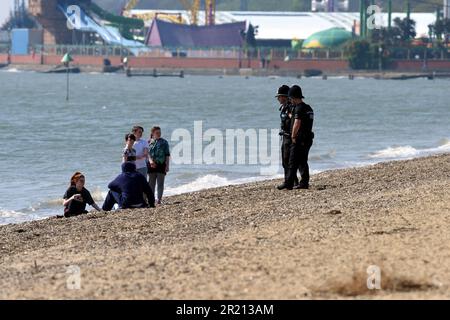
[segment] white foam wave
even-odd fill
[[[392,158],[407,157],[414,156],[418,154],[418,150],[414,148],[411,146],[400,146],[396,147],[389,147],[385,149],[376,152],[368,156],[371,158]]]
[[[3,71],[6,71],[4,72],[14,73],[18,73],[23,72],[15,68],[10,68]]]
[[[165,195],[174,195],[181,194],[198,191],[206,189],[216,188],[225,186],[236,185],[255,182],[280,178],[283,176],[281,175],[267,176],[263,176],[244,178],[231,180],[227,178],[216,175],[206,175],[202,176],[191,182],[177,187],[172,187],[166,188]]]
[[[387,149],[380,150],[369,155],[369,158],[376,159],[391,159],[398,158],[400,159],[426,155],[441,153],[446,152],[450,152],[450,139],[444,138],[440,143],[438,147],[421,149],[417,149],[411,146],[396,146],[385,148]]]
[[[309,156],[309,159],[315,161],[313,160],[318,161],[326,159],[326,160],[330,159],[335,158],[336,154],[336,150],[334,149],[332,149],[327,152],[323,154],[313,154]]]
[[[23,215],[24,213],[19,212],[12,210],[1,210],[0,208],[0,218],[6,218],[15,217],[19,215]]]
[[[39,217],[22,212],[11,210],[5,210],[0,208],[0,225],[4,225],[16,223],[24,222],[32,220],[42,219],[44,217]]]
[[[445,150],[443,151],[447,150],[450,150],[450,140],[449,138],[445,138],[440,141],[438,149]]]
[[[22,210],[20,211],[31,211],[33,212],[42,209],[51,209],[55,208],[60,207],[62,208],[62,204],[63,202],[62,198],[56,198],[54,199],[50,199],[42,201],[32,205],[30,208]],[[92,196],[95,201],[102,201],[104,200],[106,196],[106,192],[103,191],[98,187],[91,191]]]

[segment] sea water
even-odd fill
[[[388,160],[403,159],[450,151],[450,81],[446,79],[432,81],[423,79],[403,81],[389,80],[330,78],[326,81],[318,78],[301,79],[276,77],[188,76],[184,78],[128,78],[123,75],[84,74],[70,75],[70,101],[66,101],[66,75],[0,71],[0,135],[2,142],[0,153],[0,224],[14,223],[47,217],[62,213],[61,199],[68,185],[70,176],[77,170],[86,174],[87,186],[100,206],[107,190],[107,185],[120,171],[124,137],[135,123],[145,127],[144,137],[148,138],[150,128],[155,125],[162,127],[163,136],[170,142],[172,148],[180,142],[171,136],[179,128],[194,133],[194,122],[201,121],[203,130],[216,129],[225,134],[226,129],[279,130],[278,103],[274,97],[278,87],[284,84],[301,84],[307,101],[315,111],[315,141],[310,154],[310,165],[313,172],[365,165]],[[282,169],[267,175],[261,175],[261,164],[209,164],[203,163],[173,164],[166,181],[166,195],[178,194],[209,188],[281,177]]]

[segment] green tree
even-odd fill
[[[361,69],[370,69],[372,62],[372,55],[370,46],[370,42],[365,40],[357,40],[352,42],[348,45],[346,49],[348,57],[349,64],[351,68],[356,70]]]
[[[398,18],[394,18],[394,28],[397,28],[398,35],[400,39],[404,42],[410,41],[410,40],[415,38],[416,36],[416,30],[415,32],[416,23],[414,20],[406,18],[402,19]]]
[[[250,47],[255,48],[257,44],[256,41],[256,36],[258,28],[257,26],[255,27],[251,24],[249,24],[249,26],[245,35],[245,42],[248,47]]]
[[[380,43],[375,43],[365,40],[356,40],[351,42],[345,47],[350,67],[355,70],[363,70],[378,69],[380,61],[383,69],[387,68],[389,66],[390,58],[386,46]],[[380,48],[382,49],[380,52]]]
[[[444,39],[445,44],[447,44],[449,39],[450,33],[450,19],[446,18],[447,19],[441,19],[437,21],[434,25],[431,25],[432,29],[432,30],[438,39],[440,40]]]

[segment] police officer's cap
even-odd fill
[[[305,97],[303,96],[301,87],[297,85],[293,85],[289,90],[288,94],[289,98],[293,98],[304,99]]]
[[[290,89],[289,86],[285,85],[282,85],[278,90],[276,97],[282,96],[287,97],[288,97],[289,89]]]

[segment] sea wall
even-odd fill
[[[402,71],[421,72],[425,70],[432,71],[450,71],[450,60],[428,60],[425,65],[424,60],[399,60],[394,62],[392,66],[394,70]]]
[[[8,55],[6,54],[0,54],[0,64],[7,64],[8,62]]]
[[[270,62],[269,66],[264,69],[261,64],[261,60],[255,59],[215,58],[194,58],[146,57],[132,57],[128,60],[130,68],[144,69],[163,68],[186,69],[201,69],[205,70],[212,69],[235,70],[240,68],[258,70],[265,70],[297,72],[300,73],[307,69],[317,69],[321,70],[325,73],[330,73],[351,72],[347,60],[337,59],[298,59],[287,61],[280,59],[275,59]],[[423,60],[397,60],[392,63],[390,71],[403,72],[450,71],[450,60],[428,60],[425,65]],[[49,55],[31,54],[29,55],[12,55],[10,60],[12,64],[23,65],[46,65],[50,66],[59,65],[62,57],[58,55]],[[75,65],[86,66],[99,67],[103,66],[103,56],[81,56],[73,55]],[[118,56],[108,57],[113,65],[121,65],[121,58]],[[0,63],[7,63],[8,59],[8,54],[0,54]]]
[[[98,67],[103,66],[104,57],[100,56],[79,56],[75,55],[71,57],[74,59],[74,64],[78,65],[87,66],[91,66]],[[61,64],[61,56],[53,55],[43,55],[43,65],[57,65]],[[120,57],[108,57],[112,65],[120,65],[121,61]]]
[[[42,63],[42,57],[43,56],[35,54],[37,55],[11,55],[11,61],[10,59],[11,64],[34,65],[41,65]]]

